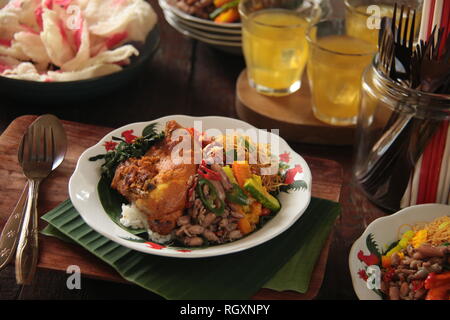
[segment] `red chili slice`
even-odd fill
[[[191,201],[188,200],[192,198],[192,195],[195,191],[195,189],[197,185],[198,181],[195,181],[188,191],[187,201],[186,206],[186,208],[191,208],[195,202]]]
[[[208,168],[207,169],[206,162],[203,160],[201,165],[199,166],[198,170],[198,174],[199,174],[206,179],[211,180],[221,181],[221,177],[219,173],[215,171]]]
[[[395,274],[395,270],[393,268],[389,268],[385,273],[383,277],[383,281],[387,283],[388,281],[389,283]]]
[[[271,214],[271,210],[267,208],[264,207],[261,212],[261,215],[259,216],[267,216]]]

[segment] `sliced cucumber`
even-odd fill
[[[247,179],[244,185],[244,189],[247,191],[258,201],[265,207],[269,209],[273,212],[277,212],[281,209],[281,205],[278,199],[273,196],[254,178],[249,178],[251,179]]]

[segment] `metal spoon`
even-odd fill
[[[22,139],[19,149],[18,155],[19,161],[28,179],[28,198],[23,194],[16,208],[7,223],[0,237],[0,253],[4,252],[3,256],[0,254],[0,267],[7,265],[11,260],[16,248],[17,242],[16,269],[16,274],[17,282],[21,284],[29,284],[33,277],[37,262],[38,253],[37,210],[36,210],[38,190],[40,182],[45,178],[62,163],[67,149],[67,141],[64,129],[58,118],[52,115],[44,115],[35,120],[30,126]],[[26,210],[22,207],[26,200]]]

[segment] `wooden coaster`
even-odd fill
[[[302,79],[302,88],[294,94],[284,97],[270,97],[260,94],[249,85],[246,69],[239,76],[236,87],[236,110],[239,117],[243,120],[259,128],[272,129],[280,129],[280,135],[287,140],[297,142],[314,144],[335,145],[353,145],[355,126],[347,127],[331,126],[316,119],[313,115],[310,90],[306,75]]]

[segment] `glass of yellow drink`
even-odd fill
[[[346,22],[347,34],[353,37],[362,39],[376,45],[378,42],[378,37],[381,19],[383,17],[393,17],[394,7],[394,2],[397,2],[399,6],[402,5],[408,6],[412,9],[416,9],[415,29],[418,36],[421,17],[422,0],[399,0],[395,1],[391,0],[345,0],[346,12]],[[406,18],[406,11],[404,15]],[[412,23],[411,19],[409,23]]]
[[[328,124],[345,126],[355,124],[357,117],[360,101],[361,81],[363,72],[370,63],[376,51],[376,45],[358,38],[352,37],[347,34],[344,19],[335,19],[333,20],[324,20],[311,26],[306,37],[310,47],[310,57],[308,61],[308,77],[312,93],[313,112],[316,118]]]
[[[309,25],[314,19],[318,19],[320,15],[320,9],[314,2],[303,0],[241,0],[239,8],[243,25],[243,47],[250,85],[260,93],[272,96],[282,96],[290,94],[298,90],[301,85],[301,79],[308,57],[308,44],[306,40],[306,31]]]

